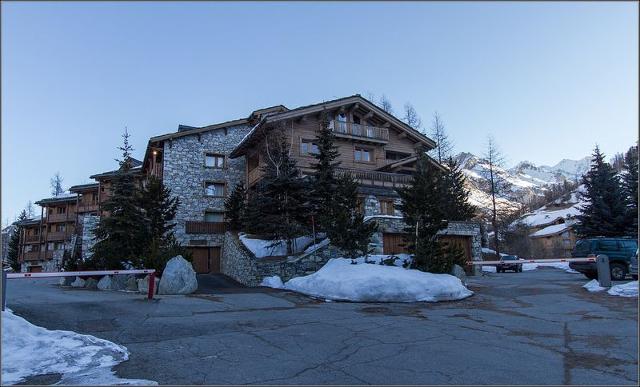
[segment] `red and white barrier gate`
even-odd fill
[[[544,263],[567,262],[596,262],[596,257],[591,257],[587,258],[573,258],[551,259],[532,259],[528,260],[524,259],[513,260],[503,261],[505,260],[493,261],[467,261],[467,265],[491,265],[507,263],[511,264],[514,263]]]
[[[2,303],[2,310],[5,311],[6,299],[6,280],[10,279],[31,278],[73,277],[78,276],[120,275],[133,274],[149,274],[149,281],[147,298],[152,299],[155,292],[155,269],[138,269],[136,270],[113,270],[91,271],[50,272],[26,273],[8,273],[3,270]]]

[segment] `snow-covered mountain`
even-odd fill
[[[543,196],[550,185],[563,183],[564,181],[577,182],[589,168],[590,162],[589,156],[579,160],[571,160],[565,159],[553,166],[539,166],[524,160],[511,169],[498,168],[494,171],[511,186],[497,201],[498,207],[502,209],[516,210],[536,196]],[[490,187],[488,178],[489,168],[487,161],[470,153],[463,152],[457,155],[456,159],[467,179],[467,184],[470,191],[470,200],[472,204],[488,211],[491,207]]]
[[[544,206],[522,216],[513,224],[519,223],[525,226],[537,228],[545,226],[555,222],[557,219],[561,218],[568,222],[573,221],[575,217],[581,213],[581,209],[588,203],[580,197],[580,193],[585,193],[585,185],[580,185],[572,192]]]

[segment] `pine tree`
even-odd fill
[[[337,184],[333,203],[332,216],[327,222],[326,233],[332,244],[342,250],[348,258],[354,259],[362,255],[366,255],[370,252],[369,243],[373,234],[377,229],[377,223],[372,221],[364,222],[364,215],[358,211],[357,199],[358,183],[348,174],[342,174],[337,179]]]
[[[111,190],[111,195],[105,202],[101,208],[110,214],[101,218],[94,231],[96,242],[92,249],[93,254],[89,264],[97,269],[121,269],[129,266],[138,267],[142,266],[142,257],[148,244],[149,235],[148,222],[142,210],[138,205],[139,201],[139,190],[131,169],[131,154],[132,148],[129,144],[129,135],[126,130],[123,136],[123,146],[119,147],[122,152],[122,160],[118,160],[120,167],[113,179]]]
[[[276,130],[267,136],[264,158],[267,162],[263,168],[263,177],[256,187],[256,194],[249,197],[247,221],[245,225],[248,231],[262,236],[277,243],[283,239],[287,245],[287,253],[290,255],[294,253],[294,244],[295,238],[310,233],[309,221],[311,209],[311,204],[308,199],[309,189],[309,180],[302,177],[294,159],[290,156],[290,148],[287,138],[281,130]]]
[[[22,228],[18,223],[27,219],[28,219],[26,210],[22,210],[15,223],[15,228],[9,239],[7,255],[7,261],[11,267],[15,272],[20,272],[21,266],[19,259],[20,251],[20,236]]]
[[[604,156],[596,145],[591,162],[591,168],[583,177],[582,181],[585,187],[585,193],[580,196],[589,203],[582,208],[581,214],[575,217],[579,222],[577,229],[578,234],[582,237],[607,236],[622,236],[628,230],[626,200],[619,180],[614,170],[605,160]]]
[[[320,121],[320,129],[317,137],[314,142],[317,147],[317,151],[313,154],[316,160],[312,165],[313,171],[313,186],[310,193],[310,197],[312,206],[312,215],[314,215],[320,231],[325,232],[330,228],[335,208],[334,204],[338,183],[336,175],[336,170],[341,163],[335,161],[339,155],[338,149],[334,142],[335,138],[333,132],[329,127],[329,123],[327,115],[323,112]]]
[[[402,201],[400,208],[404,216],[404,220],[407,225],[409,251],[414,254],[413,267],[423,271],[436,272],[448,272],[451,268],[442,262],[447,260],[447,255],[437,238],[437,231],[447,227],[446,220],[446,215],[442,206],[441,198],[447,194],[441,171],[430,162],[424,152],[420,152],[416,165],[416,170],[413,175],[412,181],[409,186],[398,189],[398,193]]]
[[[229,230],[238,231],[243,227],[242,220],[244,216],[246,191],[242,182],[238,182],[234,188],[230,196],[225,201],[225,212],[226,222]]]
[[[446,185],[448,194],[443,197],[443,206],[447,221],[466,221],[472,219],[475,215],[477,208],[468,202],[470,193],[467,189],[465,185],[466,178],[457,162],[450,156],[446,162],[447,170],[444,174],[443,178]]]
[[[140,207],[144,212],[148,228],[149,239],[159,241],[159,246],[166,246],[173,240],[175,224],[174,220],[180,202],[177,197],[172,197],[170,189],[164,185],[162,181],[155,176],[151,176],[140,193],[139,199]]]
[[[632,146],[626,153],[624,157],[624,163],[623,168],[625,172],[622,177],[623,191],[627,200],[627,234],[637,236],[638,234],[638,170],[639,166],[638,161],[638,146]]]

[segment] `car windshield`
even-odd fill
[[[575,249],[575,253],[581,254],[586,254],[590,252],[590,241],[588,240],[579,240],[576,244]]]
[[[518,258],[516,256],[510,255],[506,255],[502,257],[502,260],[517,260]]]

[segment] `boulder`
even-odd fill
[[[59,281],[59,285],[62,286],[71,286],[72,282],[75,280],[75,277],[60,277]]]
[[[149,294],[148,293],[149,274],[142,279],[138,279],[137,282],[138,287],[138,291],[145,294]],[[158,292],[159,279],[156,275],[155,279],[155,283],[154,292],[156,295]]]
[[[98,281],[93,278],[88,278],[85,282],[85,288],[90,289],[97,289],[97,287]]]
[[[456,264],[455,264],[452,269],[450,274],[460,279],[463,285],[467,286],[467,278],[466,273],[462,267]]]
[[[181,256],[179,255],[168,261],[165,268],[161,279],[159,283],[158,294],[190,294],[197,290],[198,285],[197,282],[196,274],[191,264]]]
[[[75,277],[75,279],[71,284],[72,287],[78,287],[76,288],[84,287],[85,283],[85,282],[82,278],[78,277]]]
[[[138,291],[138,288],[137,281],[136,277],[132,275],[127,279],[126,286],[125,290],[130,291]]]
[[[108,275],[104,276],[103,276],[97,284],[97,288],[101,290],[111,290],[112,288],[112,277]]]
[[[129,278],[133,277],[133,275],[113,275],[111,278],[111,289],[114,290],[126,290],[128,284]]]

